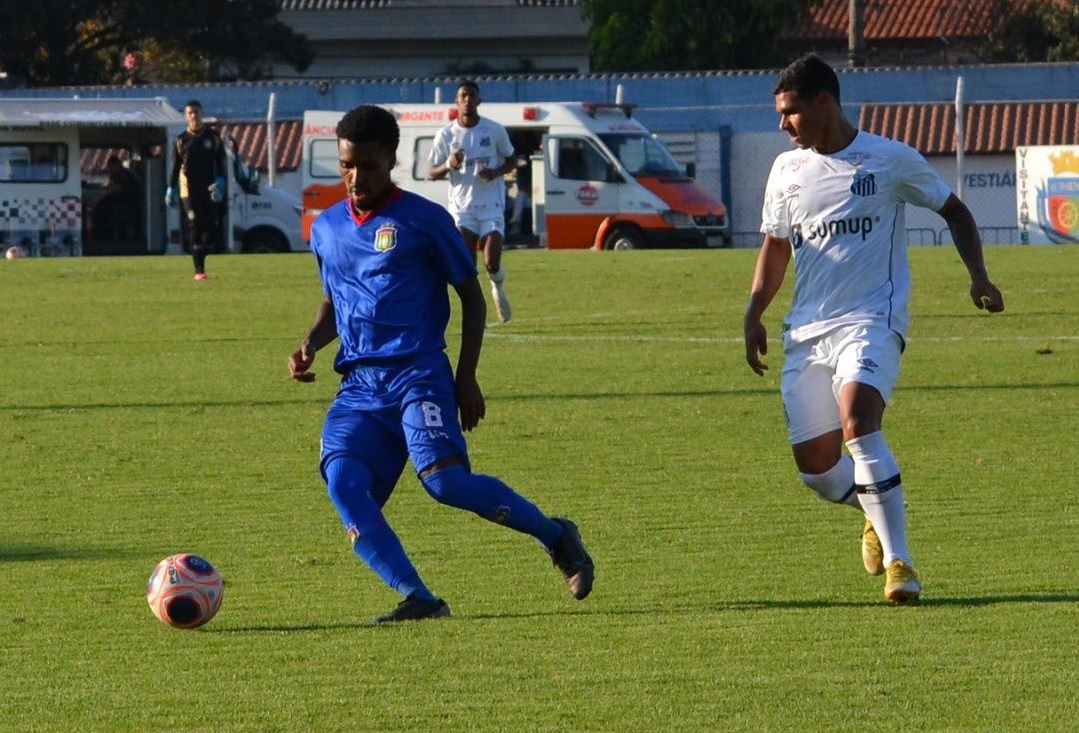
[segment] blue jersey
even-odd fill
[[[398,362],[402,358],[444,351],[450,312],[448,288],[478,274],[475,263],[450,215],[440,206],[417,195],[394,188],[386,204],[362,218],[354,214],[348,198],[323,212],[312,224],[311,247],[316,256],[325,294],[333,301],[340,345],[334,366],[336,372],[347,375],[356,365]]]

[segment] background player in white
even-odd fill
[[[477,83],[465,80],[457,87],[455,99],[457,118],[438,132],[430,156],[431,169],[429,177],[435,181],[450,177],[449,209],[471,252],[482,246],[484,254],[484,264],[489,278],[496,311],[500,321],[505,322],[511,318],[511,308],[504,291],[505,272],[501,265],[504,235],[506,190],[502,177],[515,169],[517,161],[508,133],[502,125],[479,115],[478,110],[481,100]]]
[[[870,575],[887,574],[884,595],[893,604],[918,600],[922,589],[907,547],[905,512],[899,467],[881,432],[882,416],[896,381],[907,334],[909,281],[904,211],[907,202],[937,211],[946,221],[970,277],[970,295],[977,308],[999,313],[1004,307],[1002,294],[988,278],[977,228],[969,209],[953,194],[920,154],[907,145],[858,130],[842,114],[838,77],[826,63],[812,55],[800,58],[781,72],[773,92],[781,126],[798,148],[777,156],[767,183],[762,218],[763,243],[756,265],[744,326],[747,363],[760,376],[768,368],[760,359],[767,351],[767,333],[761,318],[780,287],[792,255],[796,263],[792,306],[783,324],[784,361],[781,390],[794,457],[803,481],[823,499],[859,508],[867,515],[862,537],[862,560]]]

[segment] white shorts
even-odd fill
[[[785,360],[781,378],[781,391],[790,442],[793,445],[841,428],[839,413],[839,394],[847,382],[857,382],[873,386],[888,403],[897,381],[901,354],[904,344],[900,336],[881,324],[872,323],[841,327],[819,338],[803,342],[791,343],[788,334],[784,335]]]
[[[504,214],[501,210],[495,213],[485,212],[479,215],[466,212],[452,214],[458,229],[467,229],[482,238],[493,231],[503,236],[505,227]]]

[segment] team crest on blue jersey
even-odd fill
[[[869,173],[864,175],[859,174],[855,174],[850,189],[851,193],[858,196],[866,197],[875,195],[877,191],[875,177],[873,173]]]
[[[396,227],[391,223],[386,223],[379,227],[375,236],[374,247],[376,251],[383,252],[393,249],[396,245]]]
[[[492,144],[489,137],[484,137],[480,139],[479,145],[482,147],[488,147]]]

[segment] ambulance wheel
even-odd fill
[[[643,233],[635,228],[629,226],[615,227],[606,237],[604,241],[604,249],[609,250],[627,250],[642,249],[645,243]]]
[[[252,230],[245,238],[243,248],[243,253],[272,253],[287,252],[289,248],[288,243],[284,236],[272,229],[266,228]]]

